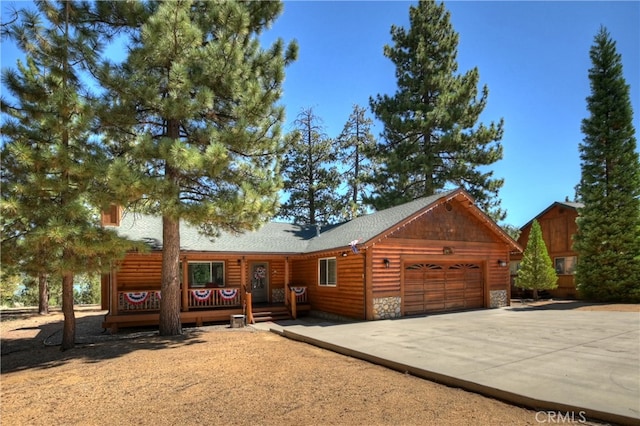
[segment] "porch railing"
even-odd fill
[[[288,305],[291,316],[295,319],[297,318],[297,305],[300,303],[307,303],[307,287],[299,286],[295,286],[289,285],[288,287],[290,292],[288,300],[289,304]]]
[[[252,319],[251,300],[251,294],[246,287],[244,289],[232,287],[231,288],[197,289],[191,288],[187,290],[188,309],[195,308],[209,308],[242,307],[246,310],[247,320]],[[157,290],[134,291],[118,291],[118,312],[133,312],[156,311],[160,309],[161,292]],[[289,295],[287,299],[291,314],[295,319],[297,304],[308,304],[308,292],[306,286],[294,286],[288,285]]]
[[[160,310],[161,291],[118,291],[118,311],[145,311]]]
[[[242,297],[240,288],[219,288],[217,289],[189,289],[188,294],[188,304],[189,308],[206,308],[229,307],[236,307],[242,305]]]
[[[242,296],[240,288],[219,288],[215,289],[188,289],[188,308],[213,308],[236,307],[242,306]],[[160,309],[161,291],[118,291],[118,310],[122,312],[131,312],[156,311]]]
[[[292,296],[296,296],[295,297],[297,303],[307,303],[308,299],[308,295],[307,288],[306,286],[289,286],[289,287],[292,292]]]

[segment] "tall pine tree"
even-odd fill
[[[376,140],[371,132],[372,120],[366,116],[367,109],[358,105],[354,105],[353,110],[344,126],[343,130],[337,139],[339,164],[343,168],[342,179],[346,186],[346,192],[341,202],[344,218],[351,219],[365,213],[367,209],[363,202],[370,192],[369,184],[367,184],[373,173],[373,168],[371,157],[376,148]]]
[[[214,238],[221,230],[241,232],[255,228],[275,214],[281,182],[278,161],[282,148],[281,124],[284,120],[284,108],[276,105],[281,95],[285,66],[297,56],[297,44],[278,40],[265,50],[260,46],[259,35],[273,23],[282,10],[281,2],[193,1],[98,4],[106,23],[126,23],[129,35],[128,56],[122,64],[107,64],[102,72],[108,92],[102,122],[117,155],[109,174],[112,186],[124,202],[136,202],[150,213],[163,216],[163,240],[160,327],[160,335],[181,335],[180,310],[181,306],[179,264],[181,219],[197,226]]]
[[[384,125],[383,141],[378,146],[378,160],[382,165],[374,180],[375,191],[370,201],[377,210],[433,194],[449,186],[464,187],[488,213],[497,219],[505,218],[499,206],[498,192],[503,183],[503,179],[495,179],[487,167],[502,158],[502,147],[499,142],[503,133],[503,122],[475,125],[487,102],[488,90],[485,85],[478,98],[479,73],[477,67],[463,74],[458,74],[457,54],[458,36],[450,22],[450,15],[443,4],[421,0],[418,5],[409,7],[410,29],[392,26],[391,33],[394,46],[384,46],[384,54],[395,64],[398,89],[394,96],[382,95],[370,99],[371,109]]]
[[[601,28],[590,50],[592,66],[589,71],[591,94],[587,98],[589,116],[582,121],[583,142],[579,146],[581,162],[581,181],[577,191],[585,207],[579,210],[578,229],[574,242],[574,248],[578,254],[576,281],[578,288],[587,298],[605,301],[640,302],[640,161],[637,149],[629,87],[623,76],[622,57],[616,50],[616,45],[605,28]]]
[[[337,158],[337,150],[332,139],[324,133],[321,118],[316,115],[312,108],[306,108],[301,110],[294,122],[296,129],[296,138],[288,147],[283,160],[283,170],[285,178],[284,189],[289,196],[288,200],[282,205],[278,214],[280,217],[291,219],[296,223],[303,225],[321,226],[333,222],[339,210],[339,204],[337,194],[340,178],[335,162]]]
[[[131,244],[101,227],[97,210],[91,207],[93,184],[106,170],[107,159],[101,145],[92,136],[95,105],[86,92],[80,72],[94,61],[99,47],[97,35],[80,24],[86,16],[86,5],[72,2],[38,1],[36,13],[27,9],[20,11],[18,22],[4,29],[26,55],[26,63],[18,61],[18,70],[3,69],[2,82],[14,99],[2,99],[2,150],[3,166],[1,178],[2,188],[2,261],[40,278],[50,276],[62,279],[62,308],[64,315],[62,350],[73,348],[75,341],[75,322],[73,292],[74,275],[79,273],[108,271],[112,260],[122,257]],[[46,297],[46,290],[39,299]]]

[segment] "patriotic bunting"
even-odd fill
[[[143,304],[148,298],[149,296],[149,292],[125,292],[124,295],[125,298],[128,303],[135,305]]]
[[[292,290],[295,292],[296,296],[301,296],[305,294],[307,289],[305,288],[307,287],[292,287]]]
[[[194,298],[195,299],[202,302],[208,300],[211,296],[212,294],[212,290],[191,290],[191,292]]]
[[[219,289],[218,291],[222,299],[229,300],[235,299],[238,293],[238,289]]]

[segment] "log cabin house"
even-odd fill
[[[529,235],[533,221],[537,220],[542,231],[544,241],[558,277],[557,289],[544,291],[552,298],[564,298],[573,299],[581,297],[575,285],[575,268],[578,254],[573,250],[573,236],[577,231],[576,220],[578,216],[578,209],[583,207],[583,203],[567,202],[555,202],[539,214],[521,228],[518,242],[523,249],[527,246]],[[521,253],[514,253],[511,259],[510,270],[512,285],[512,294],[516,297],[523,297],[528,294],[514,285],[522,255]]]
[[[347,222],[318,229],[286,223],[269,222],[257,231],[240,234],[224,233],[213,241],[188,224],[181,224],[182,324],[227,321],[231,315],[245,315],[249,322],[284,317],[295,317],[302,312],[313,311],[324,315],[363,320],[391,319],[409,315],[506,306],[510,302],[509,268],[510,252],[521,252],[520,246],[474,204],[472,197],[461,188],[356,218]],[[160,299],[162,230],[161,218],[132,213],[123,214],[116,207],[103,215],[103,225],[114,227],[120,235],[149,244],[152,250],[147,253],[130,253],[102,279],[103,309],[108,310],[103,326],[114,331],[120,326],[158,324]]]

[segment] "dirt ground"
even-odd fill
[[[2,314],[0,323],[1,345],[1,422],[7,425],[274,425],[489,425],[497,424],[537,425],[536,411],[518,407],[458,389],[451,388],[291,340],[272,333],[251,328],[231,329],[226,325],[186,328],[183,336],[161,338],[154,329],[130,329],[115,335],[103,334],[100,326],[104,311],[78,311],[76,348],[65,352],[59,350],[63,317],[60,312],[44,316],[30,314]],[[640,312],[640,305],[585,305],[575,307],[581,310],[618,310]],[[538,309],[546,303],[525,303]]]

